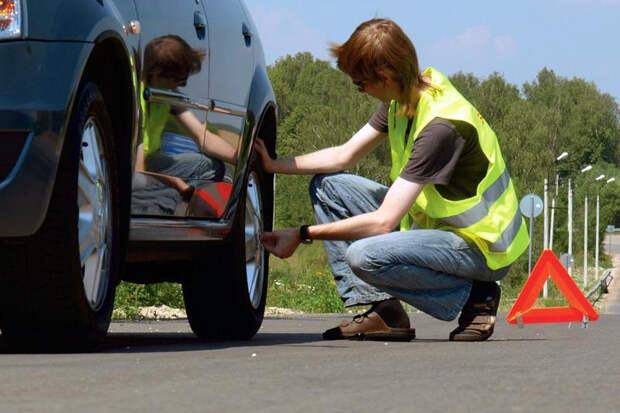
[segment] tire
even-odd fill
[[[24,240],[4,242],[9,263],[0,274],[0,327],[9,344],[20,349],[63,351],[90,348],[105,336],[109,325],[114,301],[115,287],[119,280],[121,268],[121,255],[127,234],[121,234],[119,186],[115,155],[112,124],[102,96],[94,83],[84,83],[78,93],[69,125],[46,218],[36,234]]]
[[[268,181],[258,162],[252,161],[246,182],[244,195],[227,242],[223,245],[204,247],[209,252],[195,260],[193,273],[183,281],[183,293],[189,323],[195,334],[201,338],[214,340],[233,339],[251,339],[261,326],[264,314],[267,291],[268,265],[268,254],[260,241],[263,230],[271,228],[272,198],[270,191],[272,184]]]

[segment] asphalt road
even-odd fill
[[[208,343],[197,340],[191,333],[186,321],[115,322],[107,339],[98,352],[87,354],[0,354],[0,412],[37,411],[53,412],[96,411],[238,412],[243,411],[265,412],[424,411],[547,411],[617,411],[620,407],[620,381],[618,348],[620,343],[620,315],[605,315],[585,329],[578,325],[537,325],[520,329],[499,321],[491,341],[480,343],[453,343],[446,340],[453,324],[434,320],[422,314],[411,314],[419,338],[409,343],[359,342],[346,341],[328,342],[321,340],[320,332],[334,325],[338,316],[306,316],[282,319],[268,318],[253,341],[237,343]]]

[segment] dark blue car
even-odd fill
[[[254,335],[263,321],[269,259],[260,242],[261,232],[272,229],[274,178],[262,170],[251,148],[255,139],[261,137],[275,156],[277,109],[257,30],[242,0],[0,0],[0,330],[11,345],[37,348],[69,349],[93,346],[106,334],[110,321],[116,286],[122,280],[143,283],[170,281],[182,283],[189,323],[199,337],[215,339],[247,339]]]

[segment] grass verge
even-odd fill
[[[338,294],[332,274],[326,259],[322,243],[314,243],[310,245],[305,245],[299,248],[293,256],[286,260],[282,260],[274,257],[271,258],[271,268],[268,286],[267,306],[290,308],[306,312],[325,313],[337,313],[346,311]]]
[[[287,261],[271,256],[271,267],[268,284],[267,306],[285,308],[312,313],[342,313],[347,312],[337,292],[334,280],[321,242],[316,242],[310,245],[302,245]],[[173,308],[184,308],[181,286],[175,283],[164,283],[145,285],[122,282],[117,288],[115,304],[115,315],[123,314],[122,318],[140,318],[140,307],[159,305],[163,304]],[[525,283],[526,276],[505,277],[502,281],[502,298],[499,311],[509,311]],[[548,299],[539,298],[535,306],[540,307],[563,306],[567,304],[565,298],[551,280],[548,284]],[[587,288],[582,287],[583,274],[576,268],[572,278],[586,292],[599,281],[594,280],[594,268],[589,273],[589,282]],[[366,307],[355,307],[352,312],[363,311]]]
[[[159,305],[166,305],[173,308],[184,308],[181,285],[177,283],[161,283],[145,285],[126,282],[122,282],[117,288],[114,306],[113,319],[126,318],[133,319],[140,318],[140,307]]]

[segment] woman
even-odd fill
[[[511,265],[526,248],[529,241],[514,189],[500,151],[496,136],[476,109],[459,94],[446,77],[432,67],[420,72],[414,46],[399,26],[389,19],[374,19],[361,24],[345,43],[330,48],[340,70],[348,74],[359,90],[384,102],[365,126],[343,145],[285,159],[272,160],[260,140],[256,147],[268,172],[299,174],[317,174],[311,184],[310,193],[318,225],[286,229],[265,234],[262,240],[269,251],[280,257],[290,256],[301,242],[322,238],[344,305],[371,304],[369,311],[323,333],[326,339],[352,338],[410,340],[416,336],[398,298],[441,320],[453,320],[460,312],[459,325],[450,335],[450,340],[469,341],[487,340],[492,334],[501,292],[496,282],[506,275]],[[392,156],[390,176],[394,183],[389,188],[367,179],[338,171],[350,169],[385,138],[389,139]]]

